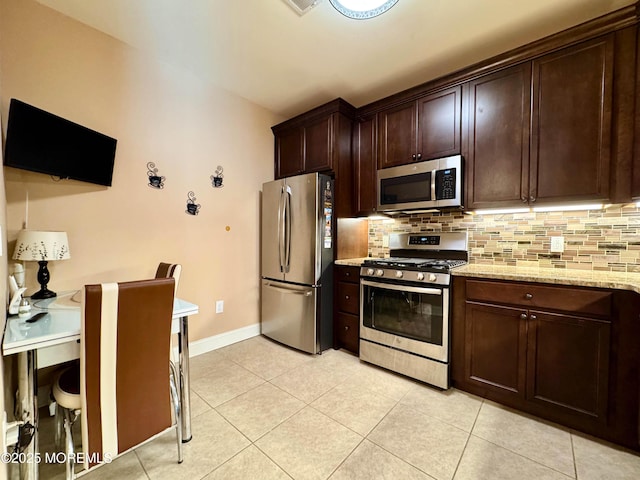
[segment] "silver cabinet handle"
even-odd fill
[[[524,320],[528,318],[527,314],[525,313],[521,313],[520,315],[520,319],[523,319]]]
[[[525,296],[526,299],[531,300],[533,297],[533,295],[529,293],[526,293]]]
[[[528,317],[532,320],[536,320],[537,318],[537,316],[533,314]]]

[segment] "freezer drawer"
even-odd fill
[[[266,336],[291,347],[314,354],[320,351],[317,333],[317,302],[318,288],[296,285],[273,280],[263,279],[261,288],[262,302],[262,308],[261,333]]]

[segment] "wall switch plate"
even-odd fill
[[[219,300],[217,301],[216,302],[216,313],[223,313],[224,309],[224,302],[223,300]]]
[[[382,242],[382,246],[388,248],[389,246],[389,235],[383,235]]]
[[[550,251],[553,252],[563,252],[564,250],[564,237],[562,236],[554,236],[549,238],[551,238],[551,244]]]

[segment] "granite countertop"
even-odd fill
[[[337,260],[334,262],[336,265],[345,266],[350,266],[361,267],[363,263],[368,257],[363,257],[361,258],[357,258],[345,259]]]
[[[525,281],[532,282],[605,288],[628,290],[640,293],[640,273],[633,273],[602,271],[567,269],[543,268],[532,266],[513,266],[478,264],[468,264],[452,270],[452,275],[505,280]],[[335,265],[360,267],[367,257],[336,260]]]
[[[511,280],[570,285],[628,290],[640,293],[640,273],[635,273],[566,269],[513,266],[503,266],[479,264],[467,264],[452,271],[453,276],[465,276],[506,280]]]

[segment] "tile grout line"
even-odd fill
[[[574,442],[574,438],[573,431],[570,431],[570,438],[572,454],[574,469],[574,479],[578,480],[577,462],[576,458]]]
[[[472,425],[468,433],[468,436],[457,463],[452,476],[452,480],[454,480],[459,468],[467,448],[477,421],[479,417],[480,413],[485,402],[484,397],[481,402],[480,408],[478,408],[478,411],[475,417]]]

